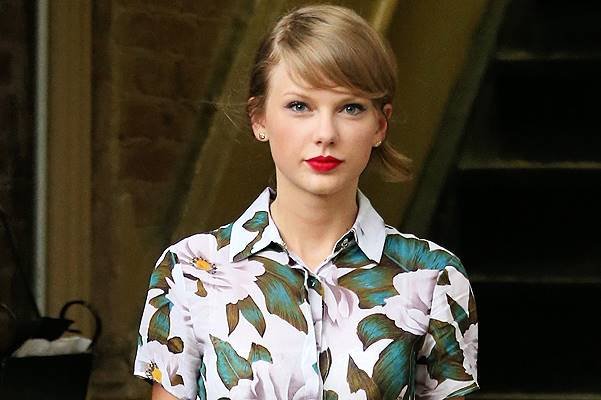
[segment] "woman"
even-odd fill
[[[395,65],[389,49],[361,17],[344,7],[312,6],[296,10],[281,18],[261,45],[251,76],[248,112],[256,139],[269,143],[276,170],[277,191],[268,187],[236,221],[210,232],[193,235],[166,249],[153,272],[140,330],[134,373],[153,381],[153,399],[346,399],[438,399],[459,397],[476,389],[477,323],[473,295],[463,267],[456,256],[432,242],[401,233],[385,223],[358,188],[358,180],[371,158],[380,160],[389,178],[404,178],[408,160],[393,150],[385,141],[395,82]]]

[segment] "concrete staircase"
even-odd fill
[[[431,220],[428,236],[455,251],[463,260],[473,283],[480,320],[479,378],[482,390],[469,398],[478,399],[601,399],[601,1],[513,0],[507,6],[497,37],[496,45],[468,117],[460,144]]]

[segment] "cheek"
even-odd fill
[[[356,166],[364,169],[367,165],[370,159],[372,152],[372,142],[373,140],[371,136],[369,137],[365,136],[358,140],[353,144],[355,157],[355,164]]]
[[[300,154],[299,149],[289,137],[293,135],[286,135],[286,132],[281,131],[276,134],[271,134],[270,145],[270,151],[275,164],[284,169],[286,165],[290,165],[295,162],[299,155]]]

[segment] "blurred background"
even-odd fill
[[[279,15],[292,7],[320,1],[264,0],[0,0],[0,205],[13,232],[17,254],[12,254],[8,235],[0,229],[0,299],[22,320],[41,314],[55,316],[67,300],[85,299],[97,308],[105,327],[96,349],[88,399],[148,399],[149,386],[131,375],[139,319],[151,270],[163,248],[182,237],[233,221],[268,183],[273,170],[267,147],[252,140],[244,115],[248,72],[260,38]],[[398,59],[399,83],[389,140],[415,161],[415,179],[405,184],[384,183],[373,171],[367,171],[360,185],[390,225],[441,244],[461,257],[473,283],[480,321],[479,392],[469,397],[476,399],[601,399],[601,332],[599,328],[601,285],[601,213],[601,2],[593,0],[352,0],[328,2],[353,7],[389,39]],[[81,316],[83,333],[91,330],[91,323]],[[7,327],[0,325],[0,341]]]

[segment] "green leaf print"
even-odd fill
[[[289,265],[281,264],[269,258],[258,256],[252,256],[248,259],[261,262],[266,270],[271,274],[277,277],[283,281],[289,286],[296,289],[295,291],[298,300],[302,302],[303,297],[302,295],[304,287],[304,275],[297,269],[290,268]]]
[[[355,363],[353,359],[349,355],[349,359],[347,371],[347,380],[351,393],[355,393],[359,390],[364,390],[366,394],[368,400],[380,400],[380,395],[378,387],[365,371],[361,370]]]
[[[207,296],[207,292],[202,281],[199,279],[197,279],[197,292],[196,290],[195,294],[201,297],[205,297]]]
[[[390,259],[405,271],[415,271],[421,269],[442,270],[447,266],[452,266],[465,276],[465,270],[459,259],[447,251],[442,249],[430,250],[429,245],[427,241],[413,238],[408,238],[398,234],[392,234],[387,236],[384,249],[384,256]]]
[[[181,375],[177,374],[171,377],[170,378],[170,382],[172,386],[183,385],[184,383],[183,378]]]
[[[247,257],[251,254],[253,246],[260,240],[265,229],[269,223],[268,213],[265,211],[257,211],[251,219],[247,221],[243,224],[243,228],[251,232],[257,232],[257,236],[249,243],[247,245],[241,252],[234,256],[234,261],[238,261]]]
[[[257,211],[251,219],[246,221],[242,226],[245,229],[251,232],[262,232],[269,223],[268,213],[265,211]]]
[[[316,292],[322,297],[324,296],[324,291],[323,286],[320,281],[314,278],[312,280],[313,285],[309,288],[312,290]]]
[[[217,371],[220,378],[226,387],[231,390],[235,386],[237,385],[240,379],[253,379],[253,375],[250,363],[245,359],[239,355],[229,343],[211,335],[210,336],[217,358]]]
[[[237,325],[239,321],[239,311],[238,304],[231,304],[231,303],[226,305],[226,314],[228,325],[229,330],[228,335],[231,334]]]
[[[464,309],[450,296],[447,293],[447,302],[449,306],[454,319],[457,323],[459,327],[462,334],[469,328],[469,323],[468,316]]]
[[[266,324],[263,314],[250,295],[243,299],[238,302],[238,307],[243,316],[249,323],[253,325],[260,335],[261,337],[265,334]]]
[[[329,348],[326,350],[321,352],[319,356],[319,367],[322,378],[322,381],[325,382],[328,376],[332,362],[331,350]]]
[[[338,400],[338,395],[335,391],[331,390],[326,390],[325,393],[324,400]]]
[[[167,345],[168,349],[171,353],[178,354],[184,351],[184,343],[180,337],[173,337],[167,341]]]
[[[163,307],[163,306],[171,304],[170,300],[167,298],[165,294],[160,294],[162,295],[158,295],[150,300],[149,303],[150,304],[157,309]]]
[[[463,366],[464,356],[455,335],[455,327],[449,323],[433,319],[430,321],[429,332],[435,341],[435,345],[427,359],[427,366],[430,377],[436,380],[440,383],[446,379],[451,379],[461,381],[473,380],[472,378],[465,370]]]
[[[363,344],[363,350],[365,351],[371,344],[375,343],[381,339],[396,339],[402,335],[403,331],[395,325],[395,323],[383,314],[373,314],[366,317],[359,322],[357,326],[357,333],[359,338]]]
[[[169,291],[169,286],[167,281],[167,277],[172,280],[172,270],[174,266],[178,263],[178,259],[176,255],[172,252],[168,251],[158,266],[154,269],[152,274],[151,274],[149,287],[150,289],[155,288],[161,289],[165,292]]]
[[[397,295],[399,295],[393,285],[393,277],[402,272],[402,270],[394,266],[382,265],[378,265],[368,269],[356,269],[338,279],[338,284],[356,293],[359,298],[359,308],[368,309],[378,305],[384,305],[387,298]]]
[[[249,355],[248,360],[251,364],[257,361],[261,360],[273,363],[271,355],[268,349],[258,344],[253,342],[251,348]]]
[[[149,323],[147,343],[148,342],[155,340],[162,344],[166,344],[170,329],[170,311],[172,307],[172,303],[168,302],[157,309],[151,318]]]
[[[264,295],[267,308],[270,313],[276,315],[286,321],[300,331],[307,333],[308,329],[307,321],[301,310],[299,305],[304,302],[304,282],[301,272],[267,258],[258,256],[250,256],[249,260],[261,261],[265,268],[265,273],[257,277],[256,283],[259,287]]]
[[[448,395],[447,398],[451,398],[455,397],[464,396],[469,393],[473,392],[475,390],[479,389],[479,387],[477,383],[473,383],[468,386],[457,390]]]
[[[471,325],[475,324],[478,322],[477,315],[476,303],[475,302],[474,296],[471,290],[470,290],[468,303],[469,323]]]
[[[197,385],[198,389],[197,394],[200,400],[207,400],[206,395],[206,389],[205,385],[206,377],[206,366],[203,359],[201,359],[200,372],[198,376]]]
[[[159,265],[153,271],[150,278],[149,289],[161,289],[164,293],[154,297],[148,303],[157,309],[151,318],[149,324],[147,342],[155,340],[162,344],[166,344],[170,329],[170,312],[173,305],[166,295],[170,288],[167,279],[172,280],[172,269],[178,261],[177,256],[168,250]]]
[[[347,249],[342,251],[334,258],[333,262],[337,267],[342,268],[359,268],[373,263],[362,251],[359,246],[350,246]]]
[[[447,269],[444,269],[440,275],[438,279],[437,284],[441,286],[448,285],[450,285],[450,282]]]
[[[381,352],[378,360],[374,366],[372,378],[379,388],[382,396],[382,400],[396,400],[404,386],[412,383],[414,378],[410,375],[412,371],[406,367],[412,362],[414,345],[421,337],[403,331],[403,335],[392,342]]]
[[[196,282],[197,286],[197,291],[194,293],[200,297],[205,297],[207,294],[207,292],[202,281],[197,277],[191,274],[185,273],[184,272],[183,276],[188,279]]]
[[[217,245],[217,250],[219,250],[223,247],[229,245],[231,236],[231,232],[233,223],[228,224],[217,229],[210,232],[209,233],[213,235],[216,239]]]

